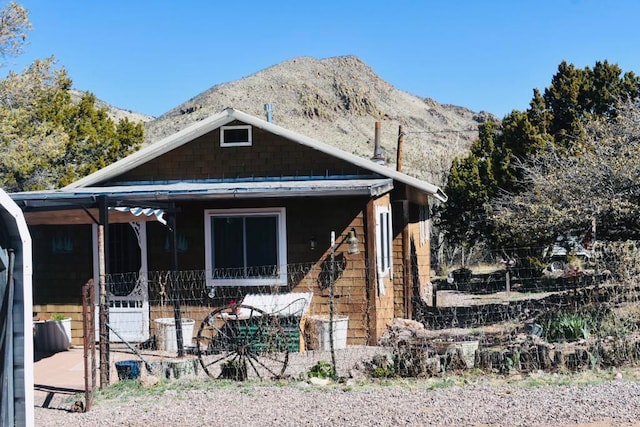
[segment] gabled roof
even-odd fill
[[[120,160],[63,188],[63,190],[70,190],[95,185],[120,175],[162,155],[218,128],[237,120],[321,152],[348,162],[362,168],[405,184],[433,196],[443,202],[447,200],[445,193],[437,186],[365,159],[305,136],[232,108],[228,108],[221,112],[209,117],[159,141],[155,142]]]

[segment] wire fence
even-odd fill
[[[411,334],[397,324],[385,343],[395,345],[402,341],[411,341],[414,348],[437,353],[438,344],[464,351],[463,343],[474,343],[476,350],[465,363],[458,364],[494,371],[553,369],[557,370],[610,366],[640,361],[640,312],[638,303],[640,292],[640,252],[638,242],[597,242],[588,248],[571,242],[563,242],[547,248],[522,248],[470,254],[441,277],[433,279],[434,298],[432,302],[418,301],[414,306],[414,318],[421,323]],[[410,352],[411,370],[426,370],[425,358]],[[424,325],[425,331],[418,331]]]
[[[314,316],[328,315],[329,284],[334,282],[334,293],[336,300],[336,314],[362,316],[367,312],[366,299],[363,291],[367,269],[361,266],[335,263],[334,265],[292,264],[285,266],[287,284],[280,283],[275,279],[281,275],[277,273],[265,275],[242,275],[234,269],[223,271],[208,272],[203,270],[181,271],[151,271],[142,276],[137,273],[116,274],[107,276],[107,286],[112,314],[140,306],[142,300],[148,300],[150,319],[174,317],[177,309],[183,318],[192,318],[200,321],[215,309],[232,304],[239,304],[249,295],[272,295],[312,293],[320,303],[310,306],[307,314]],[[231,279],[231,285],[221,284],[219,279]],[[257,284],[259,280],[266,284]],[[245,278],[244,282],[236,279]]]
[[[434,298],[430,303],[420,302],[413,309],[420,311],[414,315],[432,328],[447,328],[456,327],[471,328],[498,322],[534,319],[537,314],[554,309],[585,309],[594,304],[601,304],[607,301],[638,301],[637,285],[640,274],[640,254],[637,241],[604,243],[598,242],[588,249],[557,246],[545,248],[529,248],[507,249],[475,255],[466,259],[458,259],[459,263],[450,269],[447,275],[433,279]]]
[[[290,264],[282,268],[268,267],[250,269],[227,269],[210,272],[202,270],[184,271],[151,271],[142,276],[136,273],[107,275],[110,325],[114,331],[110,338],[113,342],[126,341],[137,342],[139,347],[146,350],[153,350],[169,355],[180,351],[180,343],[176,335],[182,335],[182,348],[187,355],[215,359],[207,353],[221,354],[232,348],[226,360],[237,356],[238,348],[253,348],[249,340],[262,339],[261,347],[271,344],[261,331],[283,329],[288,343],[287,375],[301,375],[316,363],[335,359],[333,370],[344,376],[357,361],[385,350],[369,345],[369,303],[366,286],[368,270],[362,262],[348,262],[338,257],[332,262]],[[265,314],[276,314],[278,325],[270,324],[256,318]],[[245,311],[252,319],[245,319],[233,312],[234,308]],[[272,366],[264,375],[279,374],[279,366]],[[218,376],[223,373],[219,367],[211,376]],[[229,343],[231,335],[236,338],[236,343]],[[224,285],[225,280],[231,281],[232,285]],[[180,319],[179,328],[175,319]],[[224,339],[215,338],[224,335]]]
[[[353,375],[359,369],[375,376],[400,375],[426,375],[458,367],[477,367],[502,371],[510,369],[541,369],[590,365],[640,360],[640,344],[634,345],[640,322],[639,298],[640,290],[640,245],[636,242],[597,243],[588,249],[572,247],[528,248],[508,249],[467,256],[441,277],[432,277],[430,283],[412,287],[428,290],[410,294],[412,320],[395,319],[375,346],[370,346],[371,306],[375,293],[366,263],[291,264],[285,267],[286,284],[238,286],[211,286],[211,279],[247,277],[247,271],[160,271],[150,272],[143,278],[136,274],[112,275],[107,279],[110,296],[110,322],[118,326],[122,335],[137,334],[140,348],[159,349],[167,329],[165,322],[182,319],[183,344],[187,353],[212,359],[222,345],[216,334],[235,337],[249,349],[246,336],[264,337],[262,330],[281,330],[294,345],[288,346],[287,373],[293,376],[301,375],[319,362],[333,360],[333,369],[339,375]],[[276,326],[263,320],[253,325],[236,323],[231,327],[228,320],[239,320],[234,306],[241,310],[251,306],[242,302],[250,295],[280,295],[279,310],[294,302],[296,296],[314,294],[314,302],[304,306],[304,316],[296,309],[296,316],[281,316]],[[252,278],[281,277],[283,270],[271,268],[249,272]],[[260,349],[282,349],[282,343],[263,339]],[[328,314],[347,321],[337,329],[326,322]],[[476,343],[471,357],[463,352],[465,342]],[[618,356],[606,356],[603,349],[616,346]],[[215,375],[244,376],[244,371],[223,374],[226,364]],[[150,314],[146,320],[129,314],[137,310]],[[395,267],[396,277],[404,277],[404,263]],[[396,286],[393,291],[401,298],[405,295]],[[296,294],[288,301],[285,295]],[[164,349],[175,352],[175,346]]]
[[[637,242],[624,242],[596,243],[588,250],[581,247],[577,250],[563,247],[503,249],[498,251],[484,252],[465,259],[460,258],[450,266],[446,275],[432,280],[437,293],[437,305],[444,307],[479,305],[496,302],[505,303],[520,299],[539,299],[552,293],[570,291],[592,286],[625,285],[625,292],[629,292],[640,276],[640,258]]]

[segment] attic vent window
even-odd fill
[[[221,127],[220,136],[220,146],[223,147],[246,146],[252,146],[252,137],[251,126],[247,125],[239,125],[237,126],[225,126]]]

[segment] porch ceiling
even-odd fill
[[[68,208],[70,209],[47,211],[40,211],[24,212],[23,214],[28,225],[66,225],[93,224],[99,217],[99,212],[97,208],[84,209],[80,208]],[[138,222],[155,221],[158,219],[154,216],[144,216],[146,215],[135,216],[128,212],[110,211],[109,212],[109,223],[126,223],[134,221]]]

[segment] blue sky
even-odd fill
[[[593,66],[598,59],[616,63],[624,70],[640,74],[640,31],[637,26],[640,2],[633,0],[554,0],[438,1],[422,0],[368,1],[330,0],[311,2],[269,0],[255,1],[135,1],[19,0],[29,11],[33,26],[24,55],[9,61],[8,69],[20,70],[34,59],[55,55],[59,65],[67,69],[76,88],[93,92],[97,97],[118,107],[158,116],[214,85],[238,79],[299,55],[322,58],[345,55],[357,55],[385,80],[401,90],[442,103],[464,106],[475,111],[486,110],[501,117],[515,109],[527,109],[534,88],[547,88],[560,62],[565,59],[579,67]]]

